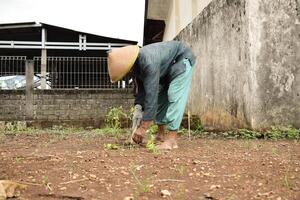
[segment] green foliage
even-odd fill
[[[185,171],[185,168],[183,164],[180,164],[176,169],[181,176],[183,176]]]
[[[300,130],[295,128],[291,126],[285,126],[287,127],[280,126],[278,127],[271,127],[271,129],[265,132],[264,135],[265,138],[277,139],[281,139],[285,138],[290,139],[299,139],[300,137]]]
[[[290,189],[294,188],[292,186],[292,184],[287,174],[285,176],[284,174],[283,183],[284,181],[284,186],[289,189]]]
[[[278,154],[278,149],[274,147],[272,149],[272,154],[273,156],[277,156]]]
[[[120,121],[122,116],[126,115],[125,114],[123,111],[123,110],[122,106],[118,107],[114,107],[110,109],[106,116],[105,120],[107,127],[109,127],[115,129],[120,129],[121,127],[121,123]]]
[[[112,133],[116,136],[120,134],[119,133],[121,128],[121,119],[130,119],[130,114],[128,114],[123,110],[122,106],[118,107],[115,107],[111,108],[107,114],[106,113],[105,121],[107,128],[111,128]]]
[[[109,144],[104,144],[104,148],[107,150],[118,150],[119,148],[120,147],[116,144],[107,143]]]
[[[158,131],[158,126],[156,125],[151,125],[149,129],[148,128],[148,133],[152,135],[157,133]]]
[[[141,193],[146,193],[150,192],[150,184],[149,184],[145,181],[141,180],[138,176],[137,178],[136,171],[136,167],[135,165],[131,165],[130,168],[131,174],[132,174],[136,184],[138,188],[138,192]]]
[[[147,142],[146,147],[148,151],[152,153],[157,154],[159,153],[159,151],[156,146],[154,142],[155,138],[154,140],[154,135],[151,134],[150,137]]]
[[[222,135],[226,138],[246,139],[254,139],[258,138],[273,139],[285,139],[283,138],[292,139],[299,139],[300,137],[300,130],[295,128],[291,126],[285,126],[287,127],[281,126],[277,127],[271,127],[271,129],[264,132],[259,132],[251,130],[245,129],[240,129],[232,131],[230,131],[222,133]]]
[[[224,137],[228,138],[245,139],[253,139],[261,137],[261,133],[254,131],[246,129],[239,129],[237,130],[225,132],[223,134]]]
[[[194,131],[199,134],[200,133],[204,130],[204,129],[199,118],[196,118],[194,122],[194,127],[193,131]]]

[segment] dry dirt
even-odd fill
[[[150,153],[146,148],[122,146],[116,150],[105,149],[103,145],[121,142],[111,137],[103,136],[90,136],[86,133],[69,135],[65,137],[54,136],[49,133],[32,135],[24,134],[2,136],[0,144],[0,180],[7,179],[29,184],[29,188],[17,199],[39,200],[46,199],[52,200],[59,199],[85,199],[89,200],[104,199],[121,200],[126,199],[163,199],[234,200],[268,199],[281,200],[300,200],[300,141],[284,140],[276,141],[264,140],[194,139],[190,141],[184,137],[179,138],[180,148],[171,152],[165,152],[157,154]],[[167,190],[165,198],[161,195],[161,190]]]

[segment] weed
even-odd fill
[[[177,134],[180,135],[188,135],[188,129],[182,128],[180,129],[179,129]]]
[[[198,134],[202,132],[204,129],[199,118],[196,118],[194,122],[194,129],[195,133],[199,133]]]
[[[136,172],[136,167],[135,165],[131,165],[130,168],[130,170],[132,174],[137,186],[138,186],[138,189],[139,193],[146,193],[150,192],[150,184],[146,183],[148,182],[142,181],[137,177]]]
[[[157,154],[159,153],[159,151],[156,146],[154,142],[154,135],[151,134],[150,137],[147,142],[146,147],[148,151],[152,153]]]
[[[223,137],[224,136],[227,138],[246,139],[254,139],[260,137],[261,134],[255,131],[250,130],[246,129],[237,129],[239,130],[230,131],[223,133]]]
[[[181,164],[176,168],[178,169],[176,169],[181,176],[185,175],[184,174],[185,168],[183,164]]]
[[[46,187],[49,183],[49,178],[46,176],[42,176],[42,182]]]
[[[228,200],[233,200],[232,194],[231,196],[229,196],[225,199]]]
[[[129,118],[128,114],[125,113],[122,107],[122,106],[118,107],[114,107],[110,109],[105,118],[105,120],[107,128],[111,128],[114,136],[118,136],[121,128],[121,119],[124,118],[129,119]]]
[[[148,128],[148,133],[152,135],[156,134],[158,131],[158,126],[156,125],[151,125],[149,129]]]
[[[292,187],[289,179],[287,173],[284,177],[283,182],[284,180],[284,186],[289,189],[292,189]]]
[[[49,178],[47,176],[43,176],[42,178],[42,182],[43,184],[46,188],[47,189],[51,191],[53,190],[51,187],[51,183],[49,182]]]
[[[176,197],[176,199],[180,200],[184,200],[185,198],[184,199],[185,190],[185,186],[183,184],[179,184],[178,187],[178,191]]]
[[[1,131],[0,132],[0,144],[4,142],[5,138],[5,134]]]
[[[16,156],[15,159],[17,163],[19,163],[23,161],[24,159],[24,157],[20,156]]]
[[[244,144],[246,146],[244,147],[248,149],[246,150],[250,150],[252,147],[252,142],[250,140],[246,140]]]
[[[287,127],[281,126],[276,127],[272,126],[271,129],[265,132],[264,135],[265,138],[278,139],[288,138],[289,139],[299,139],[300,137],[300,130],[295,128],[291,126],[285,126]]]
[[[277,156],[278,154],[278,149],[274,147],[272,149],[272,154],[273,156]]]
[[[109,144],[104,144],[104,148],[107,150],[118,150],[119,148],[120,147],[116,144],[107,143]]]

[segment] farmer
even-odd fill
[[[176,139],[178,130],[180,126],[188,97],[189,89],[192,78],[193,66],[195,63],[195,57],[190,49],[181,42],[177,41],[168,41],[151,44],[140,48],[136,45],[132,45],[111,50],[108,55],[108,69],[110,78],[113,83],[121,80],[124,76],[130,72],[133,76],[136,87],[135,104],[135,108],[133,118],[133,141],[138,144],[142,144],[149,128],[155,122],[158,126],[158,133],[155,140],[162,143],[156,147],[162,150],[169,150],[178,148]]]

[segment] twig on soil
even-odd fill
[[[18,183],[27,185],[38,186],[43,186],[43,184],[34,183],[21,181],[18,181]]]
[[[185,182],[185,180],[169,179],[162,179],[158,180],[155,181],[159,182]]]
[[[190,111],[188,108],[188,130],[189,136],[189,140],[191,140],[191,133],[190,120]]]
[[[80,200],[84,200],[84,198],[82,197],[69,196],[65,195],[49,194],[38,194],[38,196],[43,197],[48,197],[60,199],[65,199]]]
[[[60,185],[64,185],[74,183],[85,181],[90,179],[88,178],[84,178],[82,179],[74,180],[66,182],[60,183]]]

